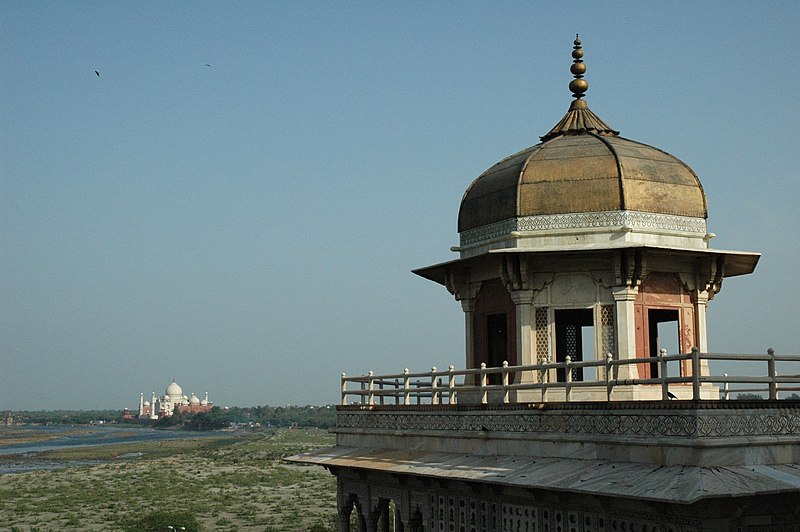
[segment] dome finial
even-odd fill
[[[572,135],[590,133],[607,136],[616,136],[620,133],[612,129],[588,108],[588,104],[583,98],[588,88],[588,82],[582,78],[587,69],[582,59],[583,52],[579,35],[576,34],[572,55],[573,61],[570,70],[575,79],[570,82],[569,88],[574,98],[569,107],[567,114],[545,135],[539,138],[544,142],[561,135]]]
[[[573,74],[575,79],[570,82],[569,88],[573,96],[576,100],[583,98],[584,94],[588,89],[588,82],[583,79],[583,75],[586,71],[586,67],[582,60],[583,52],[578,34],[576,34],[572,55],[573,59],[573,63],[570,68],[571,73]]]

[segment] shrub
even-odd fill
[[[184,530],[187,532],[199,532],[201,529],[200,525],[196,518],[189,512],[175,510],[171,511],[167,510],[157,510],[144,515],[137,519],[131,521],[125,525],[124,529],[130,532],[162,532],[170,530]]]

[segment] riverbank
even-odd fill
[[[72,450],[73,460],[80,460],[81,454],[86,454],[91,461],[97,453],[105,454],[99,460],[115,457],[115,445],[130,445],[154,441],[229,437],[231,432],[213,431],[199,432],[171,430],[160,430],[148,427],[124,426],[52,425],[53,426],[27,425],[29,426],[0,427],[0,473],[11,473],[39,469],[51,469],[73,465],[70,460],[68,451],[65,455],[65,462],[59,466],[58,460],[48,459],[58,455],[58,452]],[[107,451],[97,450],[84,453],[78,450],[87,447],[108,447]]]
[[[0,515],[4,516],[0,530],[119,530],[157,510],[184,511],[193,516],[204,530],[334,530],[336,489],[334,478],[321,468],[292,465],[280,461],[284,456],[332,444],[334,438],[325,431],[313,429],[282,429],[263,433],[217,433],[212,437],[189,437],[108,445],[65,448],[38,453],[29,459],[73,464],[68,467],[0,475]]]

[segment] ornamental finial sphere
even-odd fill
[[[573,74],[575,79],[570,82],[569,88],[574,98],[579,99],[583,97],[585,92],[588,90],[588,82],[583,79],[583,75],[586,71],[586,67],[582,60],[583,52],[578,34],[576,36],[572,53],[573,63],[570,68],[571,73]]]
[[[582,98],[584,94],[588,89],[588,82],[583,79],[575,79],[569,84],[569,88],[575,98]]]

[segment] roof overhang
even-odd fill
[[[561,255],[587,253],[608,252],[638,249],[660,253],[672,254],[677,256],[714,257],[724,258],[724,277],[731,277],[753,273],[761,256],[761,253],[724,250],[667,247],[661,246],[650,246],[634,243],[626,243],[616,246],[612,246],[590,243],[546,248],[506,248],[490,250],[486,253],[462,259],[456,259],[425,267],[412,270],[415,274],[445,286],[448,273],[456,268],[461,269],[492,260],[492,255],[518,254]]]
[[[703,499],[752,495],[754,491],[763,494],[796,491],[800,485],[800,469],[795,465],[774,465],[711,467],[678,465],[668,466],[653,463],[621,462],[593,459],[491,455],[486,456],[453,453],[336,446],[285,459],[291,462],[321,465],[327,468],[340,468],[424,477],[443,480],[457,480],[520,488],[551,490],[564,490],[595,495],[607,495],[683,504],[690,504]]]

